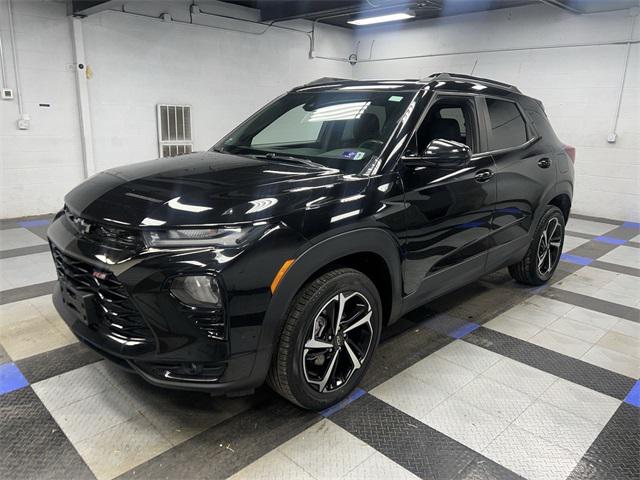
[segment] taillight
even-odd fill
[[[575,147],[565,144],[564,146],[564,150],[566,154],[570,157],[571,161],[575,164],[575,161],[576,151]]]

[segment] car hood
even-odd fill
[[[317,196],[317,189],[331,189],[343,181],[339,171],[290,162],[283,162],[212,152],[205,152],[155,160],[112,169],[95,175],[78,186],[65,197],[65,205],[75,214],[88,219],[134,227],[155,227],[198,226],[257,221],[280,216],[304,208],[307,203]]]

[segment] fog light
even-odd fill
[[[189,305],[208,308],[221,307],[221,299],[220,290],[217,282],[213,276],[201,275],[199,276],[184,276],[174,279],[170,289],[173,295],[177,297],[182,302]]]

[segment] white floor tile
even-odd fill
[[[547,403],[538,400],[532,405],[519,417],[514,421],[514,425],[530,432],[537,436],[568,450],[580,456],[584,454],[603,428],[603,426]]]
[[[435,352],[436,355],[444,359],[474,371],[478,373],[482,373],[504,357],[496,353],[461,340],[456,340]]]
[[[597,345],[613,350],[617,352],[631,356],[637,359],[640,365],[640,340],[634,337],[610,331],[598,340]]]
[[[611,332],[612,331],[635,338],[640,340],[640,323],[635,322],[623,319],[621,319],[611,328]]]
[[[526,478],[532,480],[565,480],[577,464],[581,456],[545,440],[512,424],[488,446],[482,453],[487,457]]]
[[[593,235],[603,235],[608,232],[618,227],[617,225],[591,221],[583,220],[582,219],[570,218],[567,224],[566,229],[570,231]]]
[[[505,314],[501,314],[483,325],[484,327],[524,340],[528,340],[542,330],[542,328],[510,317]]]
[[[407,368],[404,372],[409,375],[422,381],[432,388],[449,393],[454,393],[476,377],[477,373],[469,369],[443,359],[433,354]]]
[[[540,346],[575,358],[579,358],[587,352],[591,348],[592,344],[548,329],[545,329],[528,340],[532,343]]]
[[[90,364],[82,367],[33,384],[32,388],[49,411],[55,411],[79,401],[83,400],[110,389],[114,388],[94,365]]]
[[[606,424],[619,406],[621,401],[609,396],[563,379],[558,379],[549,389],[542,394],[539,400],[553,405],[561,409],[566,410],[576,415],[603,426]]]
[[[398,409],[419,420],[423,421],[426,415],[439,404],[450,396],[450,392],[434,387],[404,372],[397,375],[371,390],[371,394]]]
[[[359,465],[341,478],[347,480],[416,480],[419,478],[384,455],[377,451]]]
[[[635,268],[640,268],[640,249],[633,247],[621,245],[623,246],[618,246],[608,253],[599,258],[600,261],[612,263]]]
[[[620,321],[618,317],[576,306],[565,315],[565,317],[600,328],[604,330],[608,330]]]
[[[590,240],[568,235],[565,235],[563,246],[563,253],[568,252],[588,242]]]
[[[534,397],[538,397],[558,379],[558,377],[543,371],[508,358],[505,358],[499,362],[484,373],[483,376]]]
[[[553,323],[547,327],[547,329],[556,332],[573,337],[588,343],[592,344],[596,342],[608,332],[603,329],[565,317],[561,317]]]
[[[279,447],[278,450],[304,469],[308,473],[317,478],[338,478],[350,472],[373,454],[376,450],[330,421],[325,419],[314,425]]]
[[[504,315],[511,318],[539,328],[544,328],[555,321],[559,315],[545,311],[536,306],[523,303],[512,308],[505,312]]]
[[[452,397],[447,400],[431,411],[426,417],[426,424],[474,450],[481,451],[509,425],[509,421],[492,415],[472,405]]]
[[[132,419],[114,426],[92,437],[74,444],[76,448],[84,460],[99,480],[110,480],[171,448],[171,444],[140,414]]]
[[[47,245],[46,241],[25,228],[19,227],[21,228],[15,228],[3,230],[0,230],[0,250],[4,251],[40,245]]]
[[[536,295],[525,300],[525,304],[533,305],[538,308],[546,312],[557,315],[563,315],[567,314],[570,310],[574,308],[574,305],[566,303],[553,299]]]
[[[83,399],[51,412],[52,415],[65,434],[74,445],[80,442],[103,432],[138,415],[137,411],[129,399],[116,389],[112,388],[101,392],[89,398]]]
[[[0,290],[6,290],[55,280],[57,278],[52,258],[50,252],[43,252],[43,253],[0,259]]]
[[[494,416],[510,421],[512,421],[520,415],[534,400],[534,398],[524,393],[497,382],[486,377],[480,376],[468,384],[454,395],[452,398],[466,402]]]
[[[276,479],[289,480],[314,480],[314,477],[308,474],[305,470],[283,454],[277,450],[272,451],[261,457],[229,478],[229,480],[272,480]]]
[[[582,356],[581,360],[621,374],[636,379],[640,378],[640,363],[637,358],[597,345],[595,345]]]

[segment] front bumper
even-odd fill
[[[202,273],[204,265],[209,273],[221,274],[212,250],[139,252],[114,249],[82,238],[63,215],[55,220],[48,233],[57,268],[60,261],[70,263],[83,274],[80,280],[72,279],[62,270],[58,269],[59,281],[52,298],[56,309],[75,335],[83,342],[108,359],[127,369],[134,371],[153,384],[164,387],[204,391],[223,394],[251,390],[263,382],[269,367],[271,355],[270,345],[260,348],[258,340],[265,307],[265,296],[258,294],[248,312],[232,313],[238,291],[226,298],[223,321],[225,330],[222,339],[211,338],[193,317],[193,313],[170,294],[168,284],[175,275]],[[96,289],[91,280],[101,287]],[[113,322],[114,315],[121,320]]]

